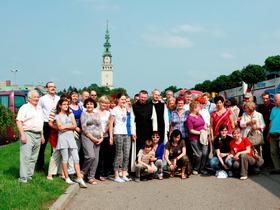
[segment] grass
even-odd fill
[[[33,179],[29,182],[25,184],[18,182],[19,172],[19,141],[13,143],[6,145],[0,147],[0,209],[19,209],[23,210],[24,209],[28,210],[37,209],[48,209],[51,205],[61,194],[65,192],[67,185],[61,178],[55,177],[53,181],[46,180],[46,174],[35,172]],[[48,164],[50,157],[51,152],[50,150],[50,146],[48,143],[45,153],[46,168],[48,168]]]

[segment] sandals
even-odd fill
[[[105,181],[106,179],[104,177],[100,176],[99,179],[101,181]]]
[[[181,178],[181,179],[185,179],[189,177],[185,174],[183,175],[182,173]]]
[[[88,183],[92,185],[96,185],[97,183],[95,179],[90,179],[89,178]]]

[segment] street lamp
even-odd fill
[[[20,71],[16,69],[15,69],[10,71],[13,73],[14,73],[14,80],[15,86],[17,82],[16,81],[16,73]]]

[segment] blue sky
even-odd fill
[[[0,67],[1,71],[0,80],[15,79],[11,70],[18,69],[17,78],[17,84],[41,84],[51,80],[57,83],[59,89],[66,88],[70,85],[78,87],[88,86],[93,83],[100,84],[100,76],[106,20],[108,19],[111,38],[114,72],[114,87],[125,87],[131,96],[141,89],[151,90],[157,88],[161,90],[171,85],[189,88],[207,79],[211,80],[222,74],[228,74],[249,64],[262,64],[268,56],[280,54],[280,0],[230,0],[226,1],[220,0],[205,1],[197,0],[175,0],[171,1],[149,0],[136,1],[78,0],[0,0]]]

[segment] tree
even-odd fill
[[[250,64],[249,65],[243,68],[241,72],[241,77],[244,82],[252,86],[252,85],[257,83],[266,79],[266,74],[265,70],[262,66],[258,65]]]
[[[229,82],[229,77],[225,75],[220,75],[222,76],[217,77],[212,83],[213,92],[217,92],[217,93],[223,90],[225,90],[229,88],[228,84]]]
[[[236,70],[234,71],[228,76],[229,78],[228,89],[237,87],[241,85],[242,79],[242,75],[240,70]]]
[[[276,55],[278,56],[272,56],[268,57],[265,61],[265,67],[268,72],[279,72],[280,70],[280,55]]]
[[[176,86],[172,85],[164,89],[161,93],[161,95],[165,97],[165,92],[168,90],[170,90],[174,92],[175,93],[182,89],[183,88],[179,88]]]
[[[195,85],[194,89],[197,90],[204,92],[213,92],[212,88],[213,86],[212,82],[210,80],[206,80],[202,83],[198,83],[200,84]]]

